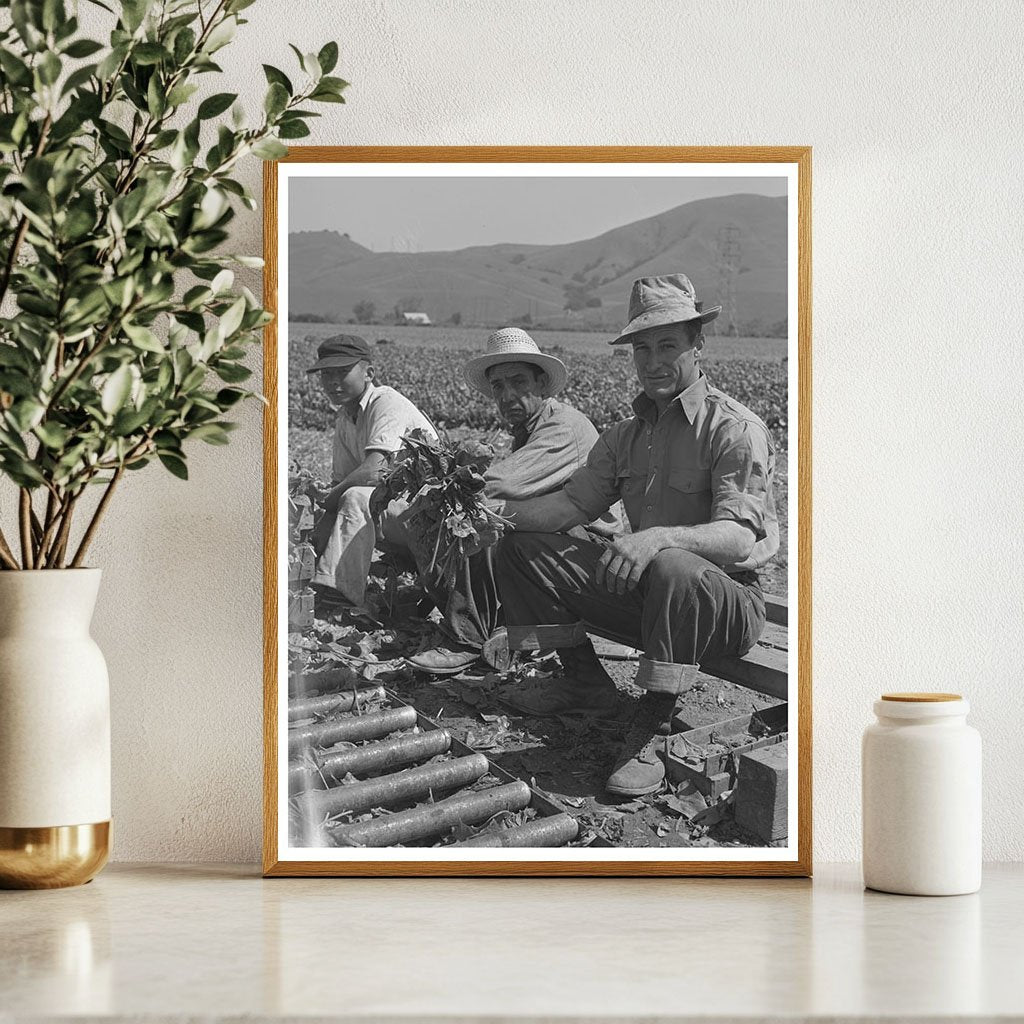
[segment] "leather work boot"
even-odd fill
[[[438,646],[405,659],[407,664],[416,669],[431,675],[455,675],[465,670],[479,659],[481,652],[465,647],[456,647]]]
[[[662,758],[670,732],[672,716],[676,701],[676,695],[648,692],[641,697],[633,723],[625,739],[612,773],[606,783],[606,790],[611,794],[634,797],[653,793],[661,787],[665,777],[665,764]]]
[[[614,717],[618,704],[618,692],[613,681],[599,661],[591,643],[587,641],[584,645],[558,649],[557,653],[563,668],[563,677],[521,688],[506,697],[508,703],[520,710],[539,717],[577,714],[604,717]]]
[[[600,717],[614,717],[618,702],[617,690],[612,682],[608,686],[566,677],[532,684],[507,694],[504,698],[507,703],[524,713],[539,717],[562,715],[586,715]]]
[[[510,654],[506,627],[498,627],[484,643],[481,652],[484,661],[502,675],[507,673],[510,663]]]
[[[614,688],[614,682],[608,674],[596,653],[592,642],[588,639],[584,643],[574,647],[557,648],[556,652],[566,677],[603,687],[609,685]]]

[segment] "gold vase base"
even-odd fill
[[[109,859],[111,821],[88,824],[45,827],[18,828],[0,826],[0,889],[44,889],[76,886],[91,881],[101,870]]]

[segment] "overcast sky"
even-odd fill
[[[507,242],[547,245],[579,241],[699,198],[741,193],[777,196],[787,193],[785,177],[618,178],[315,177],[289,178],[289,231],[330,229],[349,234],[353,240],[375,251],[425,252]]]

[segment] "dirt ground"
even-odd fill
[[[293,634],[292,659],[304,666],[339,659],[362,665],[362,672],[475,750],[487,755],[493,764],[530,785],[537,793],[578,820],[582,830],[575,844],[634,847],[761,846],[763,842],[734,825],[729,793],[707,799],[688,781],[667,782],[661,792],[641,798],[618,800],[603,789],[641,691],[632,684],[638,664],[632,651],[596,640],[602,660],[619,689],[618,716],[607,720],[579,717],[536,718],[514,710],[505,698],[514,687],[558,673],[555,657],[517,661],[507,677],[476,668],[454,677],[429,677],[410,668],[404,659],[441,641],[433,619],[409,614],[418,590],[408,580],[394,591],[389,605],[379,579],[372,579],[366,608],[326,612],[305,635]],[[741,717],[782,703],[774,698],[704,674],[678,705],[673,733]]]

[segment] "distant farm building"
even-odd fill
[[[427,314],[423,312],[403,312],[403,322],[408,324],[431,325],[432,322]]]

